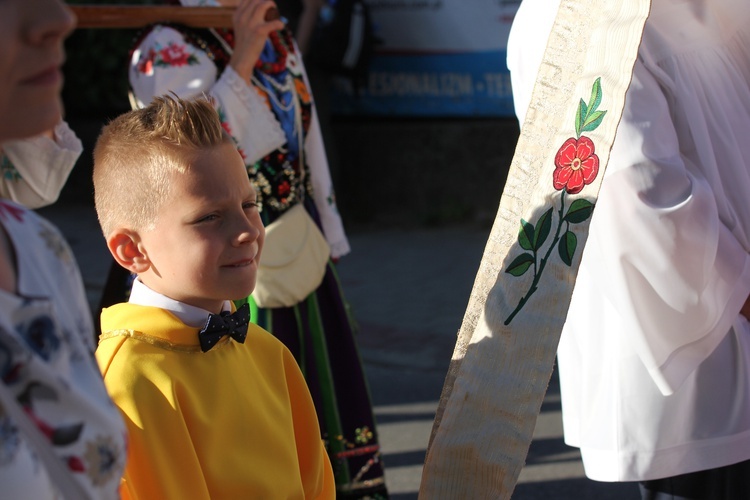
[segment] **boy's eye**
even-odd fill
[[[209,214],[207,215],[202,217],[196,220],[196,223],[207,222],[212,221],[218,219],[218,215],[216,214]]]
[[[246,202],[244,203],[243,204],[243,209],[246,210],[257,208],[260,212],[261,208],[261,204],[258,202]]]

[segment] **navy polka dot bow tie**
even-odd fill
[[[198,334],[201,348],[203,352],[206,352],[216,345],[223,336],[228,335],[236,341],[240,343],[244,343],[247,333],[249,318],[249,306],[246,302],[232,314],[225,310],[219,314],[209,314],[207,322],[205,326]]]

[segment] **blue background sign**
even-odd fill
[[[383,42],[373,59],[366,85],[356,95],[348,81],[334,78],[331,111],[338,114],[388,116],[451,116],[502,117],[514,115],[509,74],[505,62],[507,36],[520,0],[368,0],[378,35]]]

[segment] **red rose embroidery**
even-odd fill
[[[291,189],[291,187],[288,181],[284,181],[279,185],[278,190],[279,196],[283,196],[289,193]]]
[[[142,55],[137,65],[138,72],[149,76],[153,75],[155,67],[165,68],[199,64],[197,57],[193,54],[189,53],[185,45],[178,44],[172,41],[168,46],[163,48],[157,44],[156,49],[152,48]]]
[[[570,194],[575,194],[581,191],[585,185],[590,184],[596,178],[599,168],[599,157],[594,153],[595,147],[593,141],[584,135],[580,139],[570,138],[566,140],[557,153],[555,159],[555,169],[553,173],[553,185],[556,190],[564,189]]]
[[[185,49],[185,47],[172,42],[167,47],[160,50],[161,59],[169,66],[183,66],[189,64],[189,55]]]

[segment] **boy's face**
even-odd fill
[[[242,158],[232,144],[225,144],[200,151],[191,163],[188,173],[172,173],[170,193],[157,213],[154,229],[140,233],[142,248],[149,262],[148,270],[139,274],[139,278],[152,289],[173,299],[218,313],[224,300],[235,300],[247,297],[254,288],[265,232],[256,203],[256,194],[249,180]]]

